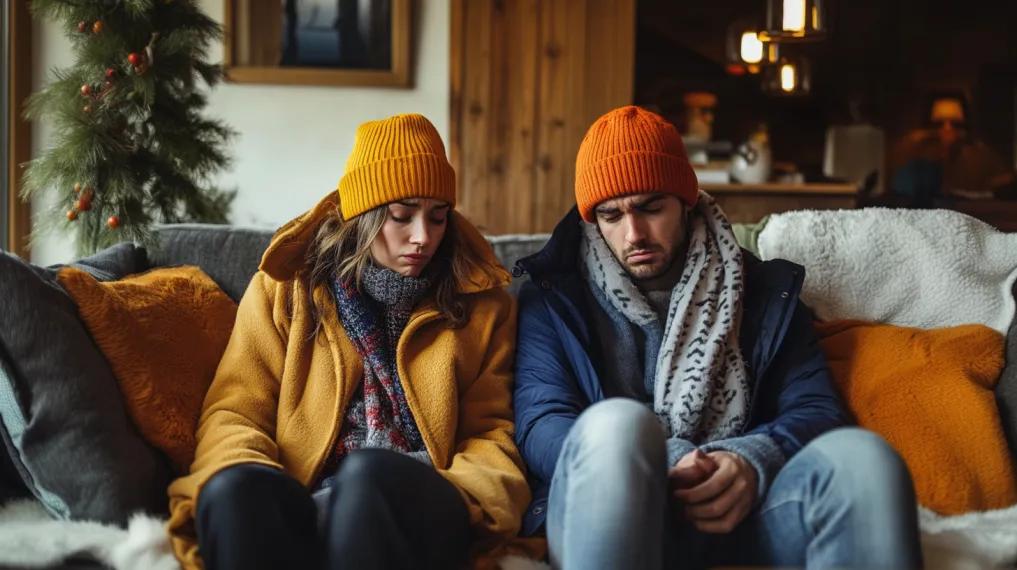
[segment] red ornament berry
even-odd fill
[[[104,24],[101,20],[97,20],[93,25],[92,27],[92,31],[94,34],[98,34],[102,32],[104,28]]]
[[[69,221],[74,221],[77,219],[78,215],[78,211],[74,209],[67,211],[66,216]]]
[[[77,26],[78,31],[81,33],[86,33],[88,29],[88,23],[84,21],[80,21]]]
[[[105,77],[108,79],[112,79],[116,76],[117,72],[116,69],[111,67],[112,68],[107,68],[105,72]]]
[[[107,221],[107,225],[112,229],[116,229],[120,226],[120,221],[119,217],[114,215],[109,217]]]
[[[75,183],[73,188],[76,195],[80,193],[82,189],[82,185],[79,183]]]
[[[131,52],[128,56],[128,62],[133,66],[137,66],[142,62],[144,58],[143,54],[135,52]]]
[[[91,95],[93,91],[91,85],[87,84],[83,84],[81,88],[81,94],[86,97]]]
[[[89,211],[91,208],[91,200],[83,197],[78,199],[75,204],[75,208],[80,211]]]
[[[92,112],[92,107],[90,104],[86,104],[82,109],[83,112],[87,114]]]

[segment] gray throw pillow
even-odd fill
[[[1017,315],[1012,322],[1007,336],[1005,365],[995,391],[998,406],[1003,429],[1010,448],[1012,458],[1017,464]],[[1017,300],[1017,283],[1014,284],[1013,294]]]
[[[70,263],[69,265],[87,272],[99,281],[113,281],[129,275],[149,270],[146,250],[129,242],[124,242],[109,247],[83,259]],[[54,265],[47,268],[52,272],[58,271],[64,265]]]
[[[107,362],[78,317],[76,306],[55,280],[56,267],[41,269],[5,252],[0,252],[0,357],[6,362],[0,379],[0,423],[9,456],[31,492],[54,516],[124,524],[132,512],[164,513],[168,507],[165,490],[173,474],[163,455],[143,441],[128,416],[116,380]],[[88,258],[76,265],[117,279],[139,259],[132,246],[121,244],[112,256],[99,256],[108,263],[90,267]],[[126,267],[113,259],[128,260]]]
[[[15,463],[9,450],[14,450],[13,444],[6,430],[0,426],[0,506],[13,499],[32,496],[24,482],[28,474],[21,472],[22,467],[20,463]],[[9,373],[4,359],[0,355],[0,384],[8,382]],[[0,409],[11,404],[2,400],[4,391],[0,389]]]

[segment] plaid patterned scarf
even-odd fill
[[[340,459],[356,449],[365,448],[384,448],[406,453],[418,452],[424,448],[423,441],[409,408],[398,375],[395,357],[395,348],[398,338],[389,340],[381,310],[372,310],[371,301],[356,286],[352,280],[341,281],[335,280],[332,285],[340,321],[363,361],[364,374],[362,384],[348,407],[335,452],[335,459]]]

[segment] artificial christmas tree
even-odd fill
[[[213,86],[222,78],[221,67],[206,62],[208,44],[221,38],[221,27],[198,9],[194,0],[34,0],[31,5],[36,16],[62,21],[77,56],[73,67],[56,71],[54,80],[29,100],[27,117],[51,121],[55,128],[55,144],[30,163],[25,177],[24,200],[39,192],[58,192],[53,209],[36,215],[32,238],[68,226],[76,230],[79,253],[86,254],[125,239],[153,246],[152,224],[193,221],[225,224],[233,194],[210,185],[212,175],[229,162],[224,147],[233,132],[223,124],[200,115],[207,102],[202,89]]]

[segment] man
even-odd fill
[[[553,566],[566,569],[680,568],[719,564],[760,564],[815,567],[912,568],[921,566],[913,488],[906,465],[877,435],[855,428],[836,429],[849,423],[812,330],[810,311],[797,299],[805,275],[802,267],[783,260],[760,262],[740,249],[724,216],[711,197],[700,191],[677,130],[661,117],[636,107],[625,107],[606,114],[594,123],[581,144],[576,165],[576,207],[558,226],[542,251],[520,261],[517,268],[532,277],[521,289],[515,396],[516,441],[530,469],[535,498],[524,522],[524,532],[533,533],[545,526]]]

